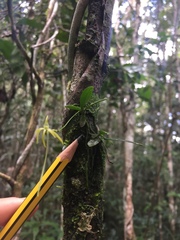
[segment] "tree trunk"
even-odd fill
[[[163,240],[163,222],[162,215],[162,211],[158,211],[158,229],[157,236],[159,240]],[[161,179],[159,176],[157,179],[157,190],[158,202],[158,206],[161,206],[162,204],[163,199],[162,192],[162,184]],[[158,168],[159,170],[159,165]]]
[[[167,158],[167,162],[168,176],[169,174],[168,181],[168,194],[169,192],[168,200],[170,215],[169,213],[169,218],[170,226],[172,233],[173,237],[175,235],[176,223],[176,208],[175,199],[172,193],[175,192],[174,185],[174,169],[173,165],[174,165],[173,161],[172,152],[172,142],[171,144],[172,134],[167,134],[167,138],[168,138],[166,142]],[[170,79],[168,84],[167,82],[167,89],[165,99],[166,97],[166,107],[165,112],[166,110],[166,116],[168,120],[170,116],[171,113],[172,115],[172,84]]]
[[[133,83],[126,83],[123,87],[122,85],[121,109],[123,125],[124,137],[125,142],[124,143],[124,189],[123,193],[124,215],[124,240],[132,240],[136,239],[133,220],[134,208],[132,197],[133,197],[133,154],[134,146],[132,142],[134,142],[135,122],[135,110],[134,112],[135,107],[134,94],[132,88]],[[141,21],[140,14],[140,0],[130,1],[129,2],[128,12],[125,18],[129,15],[133,10],[135,14],[135,18],[132,24],[132,28],[134,29],[132,39],[132,45],[134,48],[133,60],[133,64],[138,65],[138,48],[136,47],[138,44],[138,32],[140,25]],[[118,48],[118,52],[122,48],[118,42],[117,44]],[[119,30],[117,30],[117,34],[121,34]],[[120,55],[119,57],[121,62]],[[126,19],[126,21],[128,20],[130,19]],[[130,142],[127,141],[132,141]]]
[[[179,13],[180,4],[178,0],[174,0],[172,1],[173,5],[173,26],[172,35],[174,39],[174,49],[176,58],[175,59],[176,75],[177,84],[177,88],[179,93],[178,97],[179,103],[180,101],[180,83],[179,85],[180,79],[180,66],[179,51],[179,47],[180,45],[178,40],[179,36],[178,35],[178,31],[180,20],[180,11]]]
[[[132,175],[133,171],[133,151],[134,147],[132,143],[124,141],[124,173],[125,171],[124,186],[123,196],[124,204],[124,239],[127,240],[132,240],[136,239],[135,233],[134,230],[133,217],[134,211],[134,207],[132,199],[133,193],[133,179]],[[129,105],[129,109],[125,108],[123,113],[124,139],[128,141],[134,142],[134,129],[135,123],[134,108],[134,104],[132,100],[131,99],[131,103]]]
[[[96,116],[88,108],[84,113],[80,112],[77,117],[72,119],[63,132],[64,139],[70,141],[82,134],[84,135],[84,139],[80,144],[73,160],[67,167],[65,172],[64,181],[63,206],[64,206],[64,240],[83,239],[103,239],[102,231],[103,223],[103,203],[102,199],[103,191],[104,163],[105,154],[102,142],[91,148],[87,146],[87,142],[92,139],[94,134],[98,134],[98,128],[96,125]],[[68,104],[79,104],[81,92],[88,86],[94,86],[94,92],[98,94],[103,80],[106,73],[106,65],[110,44],[111,19],[114,0],[102,1],[104,0],[90,0],[88,7],[88,19],[85,37],[82,41],[78,43],[75,56],[73,74],[70,89]],[[72,110],[68,110],[65,112],[64,123],[68,121],[73,114]],[[80,123],[82,116],[85,120],[84,124]]]

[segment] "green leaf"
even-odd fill
[[[167,195],[169,197],[171,197],[174,196],[172,197],[176,196],[176,192],[174,191],[170,191]]]
[[[37,17],[36,19],[22,18],[21,18],[18,23],[19,24],[26,25],[34,29],[39,29],[39,30],[43,28],[43,24],[39,22],[37,22]]]
[[[145,101],[150,101],[152,95],[152,91],[151,86],[146,86],[146,87],[138,89],[138,91],[137,92],[140,98]]]
[[[135,30],[131,27],[127,28],[126,29],[126,33],[127,37],[132,37],[132,35],[134,31]]]
[[[158,35],[160,38],[161,42],[165,42],[169,39],[167,38],[170,38],[170,34],[169,36],[164,30],[162,33],[162,31],[158,33]]]
[[[76,105],[66,105],[65,107],[72,110],[79,111],[82,109],[78,106]]]
[[[99,130],[99,135],[102,136],[108,136],[109,133],[103,130]]]
[[[102,140],[99,138],[94,138],[96,139],[92,139],[88,141],[87,145],[90,147],[96,146],[98,144],[100,144],[98,143]]]
[[[153,54],[155,54],[155,52],[151,51],[149,48],[145,47],[143,47],[143,50],[147,52],[150,56]]]
[[[58,34],[57,34],[56,38],[62,42],[67,43],[68,41],[69,33],[64,31],[60,29]]]
[[[20,63],[19,66],[16,64],[14,64],[10,67],[12,67],[14,73],[18,78],[22,78],[25,72],[25,68],[23,64],[23,67]]]
[[[11,59],[11,54],[14,48],[13,42],[8,40],[0,39],[0,52],[2,52],[2,53],[7,60],[10,61]]]
[[[131,55],[134,53],[134,47],[130,47],[128,50],[128,54]]]
[[[82,91],[82,93],[80,97],[80,106],[82,110],[88,102],[89,102],[93,95],[93,93],[94,87],[92,86],[90,86],[86,88]]]
[[[92,106],[99,103],[107,100],[107,98],[102,98],[104,99],[98,99],[98,100],[91,103],[90,106]]]

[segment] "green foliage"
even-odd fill
[[[137,92],[139,97],[143,100],[149,102],[151,100],[152,94],[152,90],[151,86],[146,86],[146,87],[138,89],[138,91]]]
[[[61,228],[60,230],[60,218],[61,208],[60,204],[61,200],[61,190],[58,190],[60,189],[56,187],[56,184],[61,185],[62,185],[62,179],[58,179],[55,185],[50,189],[39,205],[39,208],[35,215],[30,219],[24,223],[22,231],[20,237],[20,239],[24,240],[28,240],[30,239],[34,240],[45,239],[57,239],[61,238],[63,233]],[[25,188],[26,194],[30,191],[30,186]],[[35,172],[33,176],[35,179],[32,178],[33,182],[37,177]]]
[[[17,24],[20,24],[31,27],[33,29],[41,30],[43,28],[43,24],[37,21],[37,19],[31,19],[24,17],[25,18],[21,18],[18,22]]]
[[[86,115],[89,111],[92,114],[96,114],[98,111],[99,107],[99,103],[105,100],[106,99],[98,99],[98,97],[94,95],[93,90],[94,92],[94,88],[93,86],[89,86],[83,90],[81,94],[80,99],[79,105],[66,105],[66,108],[76,111],[76,112],[61,129],[61,130],[67,126],[78,113],[80,116],[80,122],[79,120],[80,127],[83,127],[86,123],[87,125],[88,121]]]
[[[92,86],[88,87],[82,91],[82,93],[80,97],[80,107],[82,110],[86,107],[84,106],[87,106],[88,102],[92,99],[94,88],[95,87]]]
[[[14,48],[14,46],[13,42],[8,40],[0,39],[0,50],[4,56],[6,60],[7,59],[9,62],[11,59],[11,55]]]
[[[20,78],[24,75],[25,71],[25,68],[24,61],[21,55],[19,50],[18,49],[13,43],[13,42],[8,40],[2,39],[0,39],[0,51],[3,55],[5,59],[9,62],[10,67],[14,74],[19,78]]]
[[[68,41],[68,33],[66,31],[60,30],[56,37],[56,38],[62,42],[67,43]]]
[[[21,237],[22,240],[30,239],[31,238],[33,240],[52,240],[62,237],[62,233],[60,231],[58,222],[52,221],[42,221],[42,217],[43,217],[40,212],[36,214],[36,220],[33,220],[33,219],[27,222],[26,221],[24,228],[27,230],[22,232]]]
[[[77,111],[82,111],[80,112],[87,111],[88,111],[92,113],[97,111],[98,110],[98,106],[97,104],[105,100],[106,99],[97,99],[93,92],[94,92],[94,87],[92,86],[90,86],[86,88],[82,91],[80,98],[79,106],[77,105],[66,105],[66,108]],[[96,108],[94,109],[94,105],[96,105]],[[90,107],[92,107],[93,105],[93,108]]]
[[[91,136],[92,138],[87,142],[89,143],[87,143],[89,147],[92,147],[96,145],[100,142],[108,139],[106,138],[108,134],[108,133],[102,130],[99,130],[97,134],[92,134]]]

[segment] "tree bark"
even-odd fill
[[[167,135],[166,147],[167,153],[167,166],[169,178],[168,179],[168,191],[169,195],[168,198],[169,212],[170,210],[169,218],[170,226],[172,233],[173,237],[175,235],[176,225],[176,206],[175,199],[172,193],[175,192],[174,185],[174,164],[172,154],[172,145],[171,141],[172,137],[172,134]],[[167,89],[165,99],[166,97],[166,107],[165,112],[166,110],[166,116],[168,120],[171,113],[172,115],[172,84],[170,79],[168,84],[167,82]]]
[[[84,139],[80,144],[73,160],[67,167],[65,172],[64,181],[63,206],[64,206],[64,240],[83,239],[92,240],[99,239],[103,239],[102,229],[103,225],[103,203],[102,198],[103,192],[104,160],[105,154],[102,142],[91,148],[87,146],[87,142],[91,139],[93,134],[98,134],[98,128],[96,124],[96,117],[92,112],[87,110],[84,114],[86,122],[84,126],[80,126],[81,113],[78,114],[76,118],[72,119],[63,132],[64,139],[70,141],[82,134],[84,135]],[[105,1],[101,0],[90,0],[88,6],[88,19],[85,38],[77,44],[74,63],[73,73],[68,100],[67,104],[79,104],[79,101],[81,93],[87,86],[94,86],[94,91],[97,95],[100,90],[102,82],[106,73],[106,66],[110,43],[111,19],[114,0]],[[64,124],[68,121],[73,114],[72,110],[66,110],[64,118]]]
[[[133,144],[125,141],[124,144],[124,189],[123,193],[124,207],[124,239],[127,240],[132,240],[136,239],[134,228],[133,220],[134,208],[132,197],[133,195],[133,175],[132,177],[133,171],[133,151],[134,147]],[[123,109],[123,115],[124,139],[129,141],[134,142],[134,129],[135,123],[134,104],[133,99],[131,99],[129,103],[129,107],[127,109],[127,107]]]
[[[133,197],[133,162],[134,160],[133,155],[134,147],[133,143],[127,142],[129,141],[134,142],[135,126],[135,105],[134,94],[132,88],[133,83],[126,83],[122,88],[122,92],[121,109],[123,125],[124,137],[125,142],[124,143],[124,189],[123,194],[124,216],[124,240],[135,240],[136,238],[134,227],[133,216],[134,212]],[[140,25],[141,21],[140,14],[140,0],[134,1],[129,1],[129,16],[131,11],[134,11],[135,15],[135,18],[132,24],[132,28],[134,29],[132,39],[132,45],[134,48],[133,60],[133,64],[138,65],[138,48],[136,47],[138,43],[138,32]],[[122,49],[119,43],[117,43],[118,49]],[[119,30],[116,32],[120,33]],[[119,57],[121,62],[120,55]],[[126,102],[123,101],[126,99]],[[126,21],[128,20],[130,19],[126,19]]]

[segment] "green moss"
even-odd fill
[[[72,136],[77,136],[81,134],[85,136],[83,141],[81,142],[71,163],[67,167],[65,172],[64,181],[64,196],[63,200],[64,210],[64,240],[79,239],[88,239],[90,236],[93,239],[102,239],[102,214],[103,210],[102,203],[103,186],[104,166],[104,151],[103,146],[101,142],[97,145],[91,148],[88,147],[87,143],[90,137],[88,124],[82,128],[77,125],[78,119],[76,117],[74,127],[71,122],[71,127],[68,132],[67,136],[72,139]],[[89,116],[89,121],[92,127],[97,131],[97,128],[94,122],[94,118]],[[71,232],[65,230],[67,229],[71,229]]]

